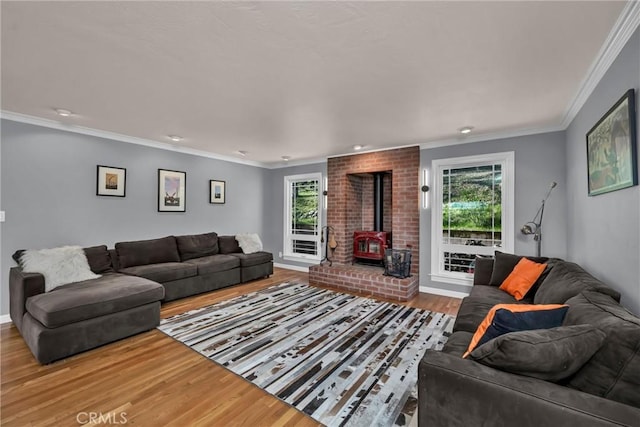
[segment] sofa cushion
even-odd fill
[[[476,256],[475,260],[473,282],[474,285],[489,285],[491,277],[493,270],[494,262],[494,258],[492,257]]]
[[[491,278],[489,284],[493,286],[500,286],[512,271],[518,263],[524,256],[517,255],[495,251],[495,259]],[[525,258],[537,263],[546,263],[549,259],[545,257],[532,257],[528,256]]]
[[[84,251],[91,269],[94,273],[99,274],[110,272],[113,272],[114,270],[112,266],[111,257],[106,245],[83,248]]]
[[[537,263],[526,258],[522,258],[500,286],[499,288],[511,295],[518,301],[522,300],[532,287],[546,268],[546,264]]]
[[[510,332],[538,329],[545,329],[561,326],[569,306],[555,304],[547,305],[505,304],[498,304],[491,309],[476,330],[467,351],[463,357],[467,357],[475,348],[493,339]]]
[[[28,312],[41,323],[48,328],[54,328],[92,318],[125,310],[161,300],[164,296],[164,288],[157,283],[143,278],[114,273],[102,275],[100,278],[61,286],[48,293],[36,295],[27,299],[26,306]]]
[[[592,276],[578,265],[571,262],[564,261],[555,263],[548,275],[542,283],[536,293],[534,299],[534,304],[561,304],[585,290],[591,290],[603,293],[612,297],[618,302],[620,299],[620,294],[602,282]]]
[[[469,356],[472,360],[504,371],[550,381],[558,381],[570,376],[583,366],[603,344],[606,334],[592,325],[576,325],[574,326],[564,326],[548,329],[531,330],[508,333],[491,340],[473,350]]]
[[[191,264],[175,262],[168,262],[166,263],[153,264],[122,268],[119,272],[130,275],[141,277],[161,283],[173,281],[195,276],[197,275],[197,268]]]
[[[242,249],[240,247],[238,242],[234,236],[218,236],[219,248],[221,254],[242,253]]]
[[[237,257],[240,261],[241,267],[248,267],[262,264],[270,262],[274,259],[272,253],[262,251],[249,254],[239,253],[234,253],[230,255]]]
[[[115,248],[117,252],[119,265],[121,269],[140,265],[155,264],[170,262],[180,262],[180,258],[177,246],[175,236],[168,236],[168,237],[157,239],[126,242],[120,242],[115,244]]]
[[[564,324],[569,325],[591,324],[605,332],[606,336],[604,344],[595,354],[568,382],[568,386],[588,393],[600,396],[640,408],[640,318],[629,312],[610,297],[599,292],[587,291],[568,300],[569,309]]]
[[[511,295],[497,287],[486,285],[477,285],[472,287],[469,296],[475,299],[484,299],[488,304],[492,304],[489,308],[496,304],[503,303],[515,304],[516,303],[532,303],[534,300],[524,300],[518,301]]]
[[[465,331],[474,333],[482,321],[491,309],[497,304],[503,303],[506,304],[523,304],[530,303],[530,300],[517,301],[510,295],[496,287],[490,286],[477,285],[472,287],[470,296],[464,298],[456,316],[453,331]]]
[[[240,267],[240,260],[236,256],[230,255],[219,254],[195,259],[184,262],[196,268],[199,275],[214,273],[225,271]]]
[[[454,333],[450,336],[442,349],[442,352],[454,355],[460,358],[465,353],[473,336],[473,333],[464,331],[459,331]]]
[[[214,232],[209,233],[193,235],[176,236],[176,241],[179,253],[182,261],[216,254],[219,252],[218,241],[218,235]]]

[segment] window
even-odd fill
[[[320,200],[321,192],[320,188],[321,174],[285,176],[285,215],[284,238],[284,256],[298,259],[319,260],[321,256],[320,237],[321,231]]]
[[[435,160],[432,163],[434,178],[434,200],[432,216],[432,280],[465,285],[472,285],[475,255],[492,255],[496,249],[506,252],[513,252],[514,238],[514,152],[507,152],[484,155]]]

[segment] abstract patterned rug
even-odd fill
[[[452,316],[293,283],[285,283],[162,320],[158,329],[251,382],[327,426],[408,426],[417,406],[417,369],[419,361],[427,348],[441,349],[451,332],[454,320]]]

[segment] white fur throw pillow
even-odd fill
[[[245,254],[249,254],[261,251],[263,250],[263,245],[258,234],[252,233],[237,234],[235,237],[239,244],[242,250]]]
[[[39,273],[43,275],[45,279],[45,292],[48,292],[59,286],[70,283],[82,281],[102,277],[93,273],[90,269],[88,261],[83,249],[79,246],[67,246],[58,248],[34,250],[26,250],[22,255],[20,261],[24,272]]]

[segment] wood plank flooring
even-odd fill
[[[0,402],[0,425],[5,426],[68,426],[91,425],[188,426],[319,426],[317,422],[255,386],[158,331],[154,330],[44,366],[37,363],[12,323],[0,326],[1,379]],[[308,282],[308,274],[277,268],[270,278],[168,303],[162,306],[161,316],[166,317],[287,281]],[[405,304],[416,307],[455,315],[461,302],[457,299],[427,294],[421,294]]]

